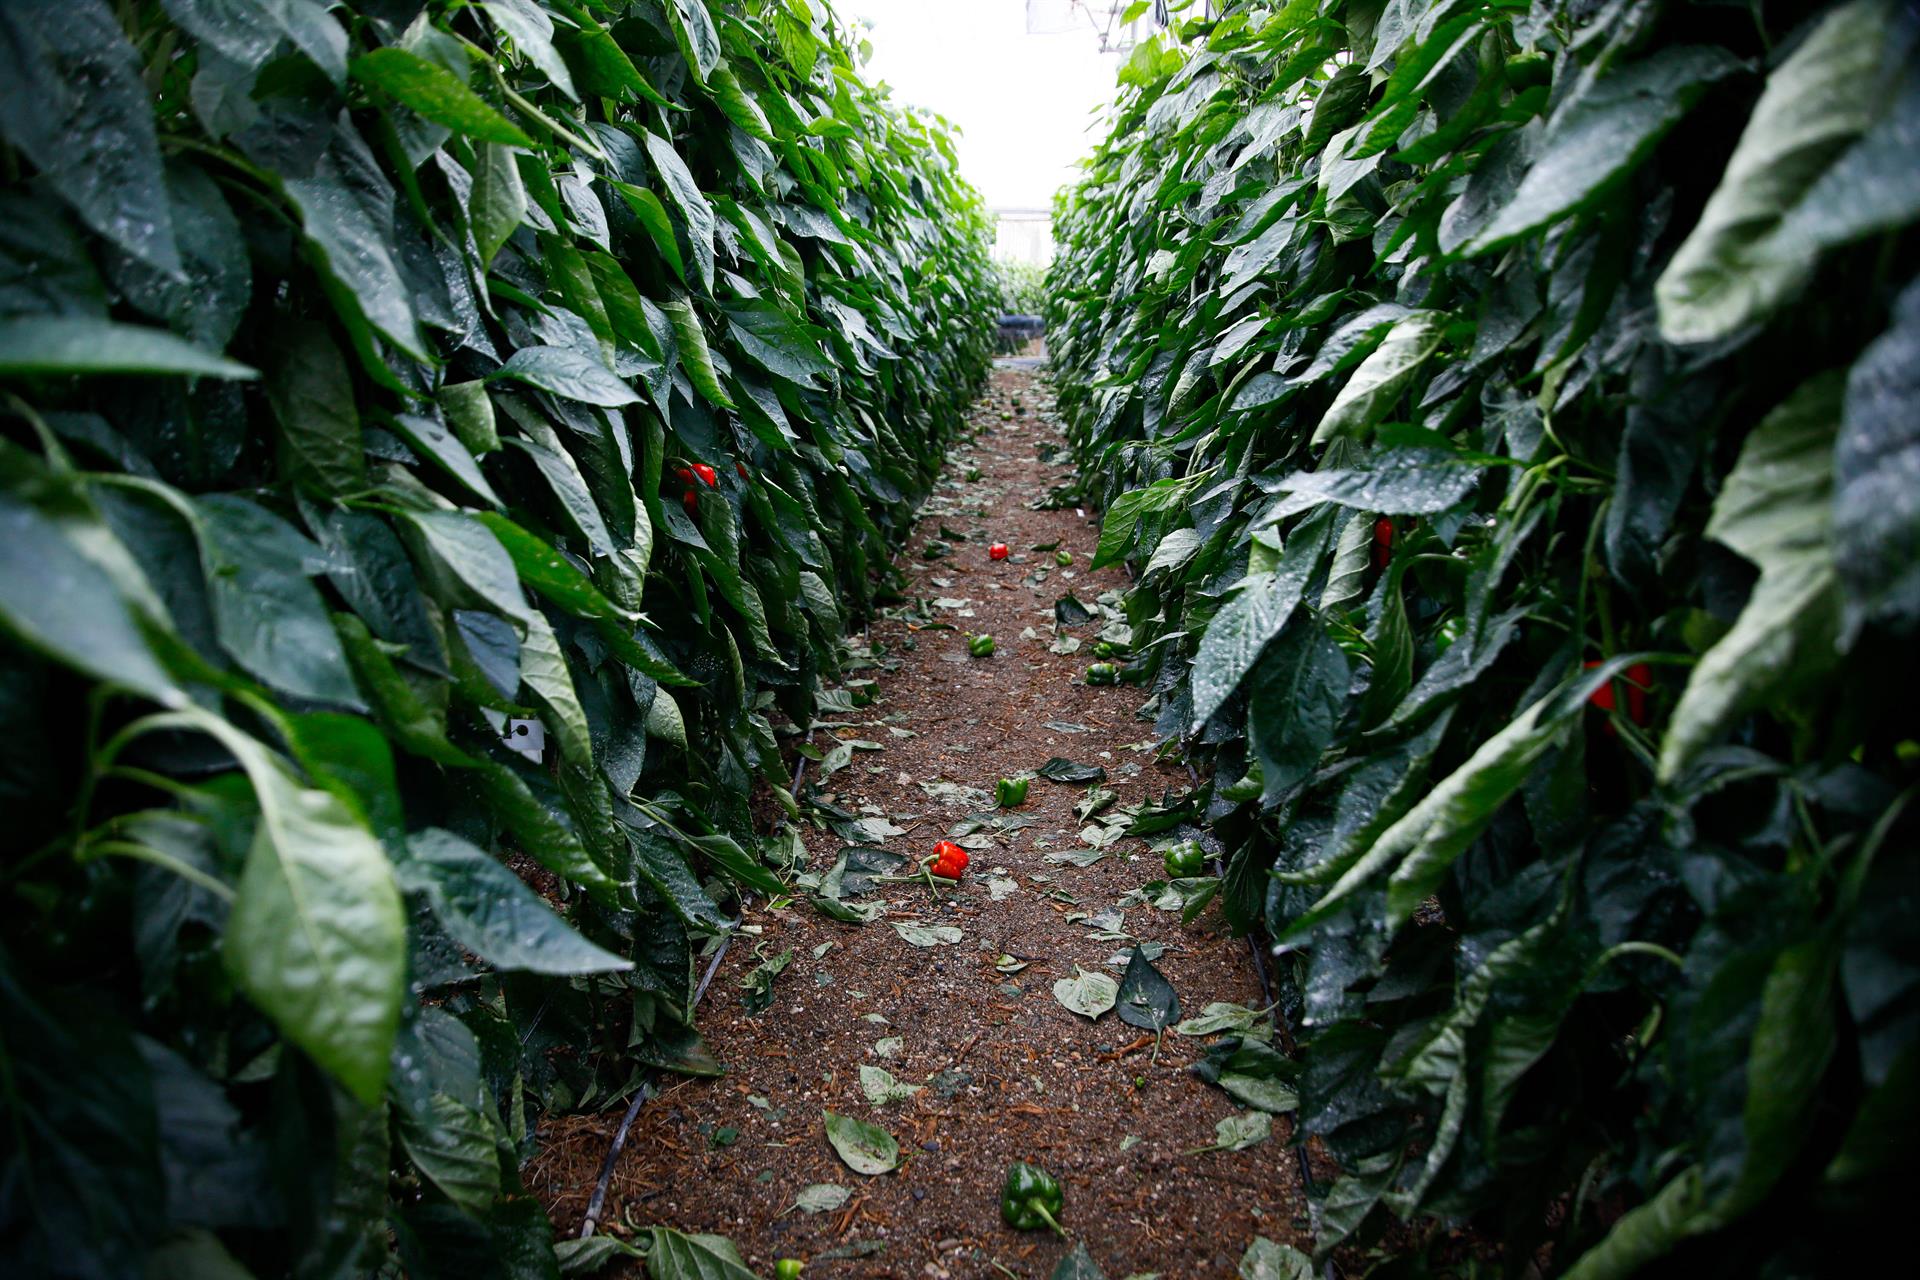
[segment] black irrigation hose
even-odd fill
[[[650,1072],[637,1091],[618,1128],[603,1163],[579,1234],[582,1240],[592,1236],[598,1224],[615,1166],[627,1140],[632,1125],[645,1101],[652,1096],[654,1076]],[[697,986],[688,1013],[689,1019],[711,982],[731,943],[734,933],[730,931],[723,938],[720,947],[711,960]]]
[[[1266,1009],[1270,1025],[1276,1035],[1281,1031],[1266,955],[1261,939],[1264,929],[1248,931],[1247,940],[1248,949],[1261,987],[1263,1004]],[[1310,1196],[1315,1183],[1304,1144],[1297,1144],[1293,1147],[1303,1192]],[[1334,1273],[1332,1262],[1330,1258],[1322,1264],[1322,1275],[1328,1280],[1332,1280]],[[1220,860],[1216,857],[1212,863],[1214,874],[1224,878],[1224,868]],[[1191,779],[1196,787],[1200,784],[1197,772],[1189,760],[1186,764]]]

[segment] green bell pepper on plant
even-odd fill
[[[1065,1231],[1057,1219],[1063,1210],[1064,1198],[1061,1186],[1054,1177],[1041,1168],[1022,1162],[1017,1162],[1009,1167],[1001,1198],[1001,1211],[1004,1222],[1018,1230],[1035,1230],[1046,1226],[1065,1237]]]
[[[1170,878],[1190,878],[1205,874],[1205,852],[1196,840],[1187,839],[1168,846],[1163,852],[1163,859],[1166,872]]]
[[[970,655],[977,658],[991,656],[995,650],[995,640],[991,634],[979,634],[969,637],[968,648]]]
[[[1030,779],[1022,778],[1000,778],[996,784],[995,792],[997,805],[1002,808],[1015,808],[1026,802],[1029,793]]]

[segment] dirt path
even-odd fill
[[[964,885],[936,906],[923,888],[890,884],[885,915],[866,926],[834,923],[804,903],[751,911],[700,1011],[700,1030],[729,1073],[718,1080],[676,1081],[643,1109],[612,1183],[607,1218],[729,1235],[759,1273],[786,1255],[808,1260],[808,1277],[1046,1277],[1067,1246],[1050,1234],[1014,1232],[1000,1223],[997,1198],[1008,1162],[1022,1158],[1049,1168],[1066,1186],[1065,1224],[1110,1275],[1230,1276],[1254,1235],[1305,1246],[1306,1215],[1281,1117],[1267,1141],[1246,1151],[1183,1154],[1214,1140],[1216,1122],[1240,1110],[1228,1096],[1189,1074],[1205,1042],[1168,1034],[1156,1064],[1151,1041],[1110,1013],[1093,1023],[1056,1003],[1052,985],[1080,967],[1118,979],[1133,939],[1165,946],[1158,962],[1191,1018],[1215,1000],[1260,1005],[1245,943],[1229,937],[1215,910],[1183,929],[1177,914],[1123,898],[1164,873],[1142,838],[1123,838],[1090,867],[1045,857],[1084,847],[1074,809],[1087,788],[1035,779],[1020,815],[1033,821],[976,851]],[[834,806],[909,829],[886,847],[916,856],[984,805],[935,794],[944,782],[991,793],[996,780],[1060,757],[1105,768],[1119,809],[1188,785],[1186,770],[1153,761],[1151,726],[1133,718],[1140,691],[1083,684],[1101,620],[1063,631],[1082,640],[1078,653],[1053,653],[1055,600],[1069,591],[1086,603],[1126,585],[1122,570],[1088,573],[1098,526],[1076,510],[1032,511],[1025,504],[1072,477],[1070,467],[1038,458],[1061,441],[1044,386],[1027,370],[999,369],[973,416],[988,431],[957,448],[902,560],[918,607],[893,612],[948,621],[961,630],[913,629],[900,617],[872,625],[874,701],[814,738],[827,751],[841,738],[876,743],[818,784]],[[893,1174],[863,1178],[843,1164],[823,1136],[825,1110],[878,1123],[898,1139],[904,1164]],[[528,1179],[564,1235],[577,1231],[590,1185],[553,1185],[578,1159],[531,1166]],[[904,1100],[875,1107],[862,1091],[861,1066],[881,1066],[904,1084],[927,1086]],[[743,981],[762,961],[793,953],[773,984],[771,1008],[750,1013]],[[788,1211],[803,1188],[821,1182],[852,1188],[853,1198],[835,1212]],[[618,1114],[581,1118],[565,1140],[602,1153]],[[845,842],[828,830],[807,832],[808,868],[828,871]],[[954,925],[960,942],[917,948],[891,924]],[[995,635],[995,656],[969,659],[964,631]],[[1032,547],[1054,543],[1073,554],[1072,569]],[[1003,952],[1032,963],[1014,974],[995,968]],[[951,556],[923,558],[929,539],[953,543]],[[1009,543],[1010,560],[990,562],[988,541]],[[1074,917],[1117,910],[1097,926]]]

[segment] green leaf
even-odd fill
[[[162,0],[165,9],[182,28],[229,60],[251,71],[261,69],[283,37],[309,58],[336,88],[347,79],[347,34],[327,11],[325,0]]]
[[[1314,1280],[1315,1274],[1312,1259],[1291,1246],[1277,1243],[1266,1238],[1257,1236],[1248,1247],[1238,1266],[1239,1280]]]
[[[1464,500],[1482,476],[1481,468],[1462,456],[1443,449],[1412,446],[1383,449],[1372,457],[1365,468],[1329,468],[1297,472],[1272,483],[1276,489],[1386,515],[1429,515],[1450,509]],[[1371,538],[1371,522],[1361,522],[1362,534]]]
[[[1849,634],[1870,619],[1910,636],[1920,627],[1920,487],[1911,482],[1920,471],[1920,282],[1909,283],[1894,306],[1892,327],[1863,352],[1848,374],[1839,435],[1835,445],[1832,514],[1835,563],[1845,601]]]
[[[1891,96],[1889,91],[1908,38],[1896,37],[1896,6],[1887,0],[1854,0],[1824,15],[1809,35],[1771,74],[1722,177],[1695,225],[1658,280],[1655,291],[1662,335],[1672,343],[1696,343],[1720,340],[1770,314],[1803,287],[1816,262],[1803,244],[1778,242],[1771,234],[1835,159],[1869,128]]]
[[[745,1264],[734,1247],[722,1237],[707,1235],[689,1235],[664,1227],[653,1227],[646,1230],[651,1242],[646,1254],[647,1274],[657,1280],[759,1280]]]
[[[862,1093],[872,1106],[878,1107],[904,1101],[923,1090],[924,1086],[902,1083],[884,1068],[863,1063],[858,1071]]]
[[[663,7],[687,66],[698,83],[705,85],[722,62],[721,39],[703,0],[667,0]]]
[[[1536,762],[1562,739],[1570,713],[1552,717],[1545,714],[1556,700],[1550,695],[1540,698],[1480,745],[1473,755],[1382,833],[1317,902],[1287,925],[1284,936],[1298,936],[1383,872],[1393,868],[1386,917],[1395,928],[1428,896],[1451,864],[1492,820],[1497,810],[1526,780]]]
[[[161,329],[83,317],[38,316],[30,319],[0,320],[0,377],[147,373],[247,380],[260,376],[254,369],[201,349]]]
[[[443,385],[436,394],[436,400],[459,441],[471,455],[479,455],[498,450],[501,446],[493,405],[483,381],[476,380]]]
[[[1741,69],[1742,64],[1721,47],[1673,44],[1642,60],[1609,72],[1564,100],[1549,122],[1534,161],[1519,186],[1491,222],[1464,248],[1467,254],[1484,254],[1528,236],[1589,202],[1611,184],[1637,168],[1669,130],[1684,117],[1709,85]]]
[[[408,50],[389,45],[354,58],[349,69],[354,81],[379,90],[422,117],[479,141],[531,149],[534,144],[530,138],[480,98],[461,79],[442,66]]]
[[[177,705],[185,696],[149,646],[147,635],[167,627],[166,611],[127,550],[75,486],[53,475],[18,447],[0,443],[0,617],[6,631],[44,655],[102,681],[133,690],[168,705]]]
[[[553,45],[554,26],[550,16],[533,0],[485,0],[480,6],[498,29],[512,41],[517,52],[530,60],[568,99],[579,100],[566,64]]]
[[[521,581],[569,612],[581,617],[600,617],[629,621],[637,616],[618,609],[573,562],[545,542],[503,516],[493,513],[479,513],[476,518],[491,530],[512,559],[515,572]]]
[[[1115,997],[1115,1009],[1122,1022],[1157,1033],[1167,1029],[1179,1020],[1180,1002],[1171,984],[1146,956],[1142,948],[1135,946]]]
[[[1279,802],[1309,777],[1332,742],[1346,706],[1352,675],[1346,654],[1322,628],[1303,616],[1291,623],[1255,669],[1249,687],[1248,738],[1261,767],[1263,784],[1262,801],[1269,806]]]
[[[852,1196],[852,1189],[843,1185],[828,1183],[809,1184],[796,1197],[793,1207],[809,1214],[816,1214],[836,1211],[845,1205]]]
[[[1060,783],[1074,785],[1105,782],[1108,776],[1106,770],[1102,766],[1078,764],[1062,757],[1052,757],[1036,771],[1036,776]]]
[[[399,892],[378,841],[333,794],[301,786],[271,752],[220,719],[194,709],[154,718],[149,725],[197,729],[217,739],[240,763],[259,803],[259,813],[222,944],[225,966],[235,982],[285,1035],[367,1106],[375,1105],[384,1088],[404,991],[406,932]]]
[[[78,213],[95,232],[164,275],[179,276],[184,267],[176,244],[152,110],[139,59],[104,0],[10,0],[0,11],[0,135],[30,161],[44,182]]]
[[[1720,1225],[1719,1218],[1706,1211],[1700,1166],[1687,1166],[1648,1201],[1620,1216],[1600,1242],[1583,1253],[1567,1273],[1568,1280],[1626,1280],[1669,1252],[1684,1239]]]
[[[450,476],[471,496],[495,508],[503,505],[484,475],[478,463],[462,442],[438,417],[410,414],[395,414],[390,423],[396,433]]]
[[[684,282],[686,275],[684,262],[669,214],[657,195],[652,190],[615,180],[611,185],[619,192],[641,223],[660,255],[673,270],[676,277]]]
[[[646,132],[644,146],[669,194],[685,220],[695,267],[702,285],[711,293],[714,281],[715,261],[714,238],[717,224],[713,209],[672,143],[656,134]]]
[[[597,361],[574,350],[547,346],[519,348],[489,379],[510,379],[520,381],[565,398],[598,406],[615,408],[639,402],[640,398],[630,387]]]
[[[764,302],[754,306],[728,309],[729,329],[742,350],[771,373],[802,386],[816,387],[818,375],[833,373],[834,365],[826,354],[825,332],[797,321],[774,304]]]
[[[1834,445],[1842,409],[1842,379],[1835,373],[1818,376],[1796,390],[1751,432],[1714,505],[1705,533],[1758,566],[1761,575],[1732,629],[1700,658],[1673,712],[1660,752],[1659,777],[1669,781],[1739,715],[1772,702],[1794,685],[1833,667],[1841,601],[1830,539]]]
[[[1361,363],[1324,414],[1312,437],[1313,444],[1324,444],[1338,436],[1357,436],[1386,416],[1407,389],[1422,366],[1439,348],[1444,328],[1440,316],[1430,311],[1415,311],[1398,322],[1378,348]]]
[[[528,204],[515,153],[507,147],[496,144],[483,144],[474,147],[473,190],[466,211],[478,254],[478,266],[483,270],[492,262],[506,241],[526,219]]]
[[[718,379],[703,325],[689,300],[685,298],[675,298],[662,306],[670,320],[678,345],[681,364],[696,390],[711,403],[720,408],[735,408],[734,404]]]
[[[1214,616],[1201,640],[1190,677],[1192,693],[1192,725],[1203,725],[1231,696],[1293,614],[1327,550],[1331,526],[1329,509],[1323,508],[1305,520],[1288,539],[1278,568],[1273,573],[1249,575],[1241,584],[1236,595]]]
[[[325,603],[309,577],[323,566],[318,547],[277,516],[244,498],[215,494],[193,501],[206,583],[222,647],[247,671],[283,692],[357,709],[364,707]]]
[[[413,291],[402,272],[393,235],[395,204],[394,189],[367,146],[343,115],[335,125],[329,145],[307,178],[283,180],[282,187],[300,214],[309,247],[332,287],[328,291],[350,326],[369,326],[416,360],[430,364],[429,348],[414,310]],[[356,339],[366,363],[372,351],[363,336]]]
[[[1905,162],[1920,145],[1920,62],[1908,57],[1908,69],[1891,106],[1850,148],[1823,172],[1774,232],[1769,256],[1783,256],[1787,246],[1801,246],[1801,252],[1810,255],[1873,233],[1892,230],[1920,216],[1920,168]]]
[[[463,513],[437,511],[403,512],[402,516],[421,537],[434,558],[477,599],[511,619],[523,622],[529,609],[511,557],[488,526]]]
[[[1063,1256],[1049,1275],[1049,1280],[1108,1280],[1107,1275],[1094,1260],[1082,1241],[1076,1241],[1070,1251]]]
[[[274,357],[267,371],[266,391],[281,431],[282,459],[297,486],[320,497],[337,497],[366,487],[361,428],[349,368],[324,326],[308,322],[289,324],[276,331],[272,345]]]
[[[633,964],[587,941],[553,911],[531,888],[500,862],[453,833],[429,827],[406,838],[407,857],[397,865],[397,878],[403,890],[424,895],[447,933],[473,953],[498,968],[564,976],[630,970]]]
[[[424,1111],[404,1113],[399,1128],[400,1139],[409,1157],[448,1199],[471,1214],[486,1209],[500,1192],[500,1166],[492,1127],[482,1113],[444,1094],[433,1094]]]
[[[822,1112],[825,1131],[828,1141],[838,1156],[855,1172],[869,1177],[892,1172],[899,1164],[899,1150],[896,1140],[883,1128],[857,1118],[828,1112]]]
[[[592,767],[593,755],[590,730],[560,644],[544,614],[532,609],[526,614],[526,631],[521,643],[520,658],[522,684],[542,711],[548,730],[554,734],[564,758],[584,767]]]
[[[1074,977],[1057,979],[1052,989],[1055,1000],[1070,1011],[1096,1021],[1116,1005],[1118,998],[1118,983],[1104,974],[1077,967]]]

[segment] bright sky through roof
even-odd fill
[[[1122,54],[1101,54],[1097,35],[1089,24],[1068,35],[1027,35],[1025,0],[837,0],[836,8],[849,23],[863,20],[874,54],[863,70],[870,81],[889,83],[897,100],[941,113],[962,131],[957,145],[963,173],[993,209],[1049,209],[1056,189],[1076,179],[1075,164],[1091,152],[1100,134],[1092,129],[1095,110],[1113,98]]]

